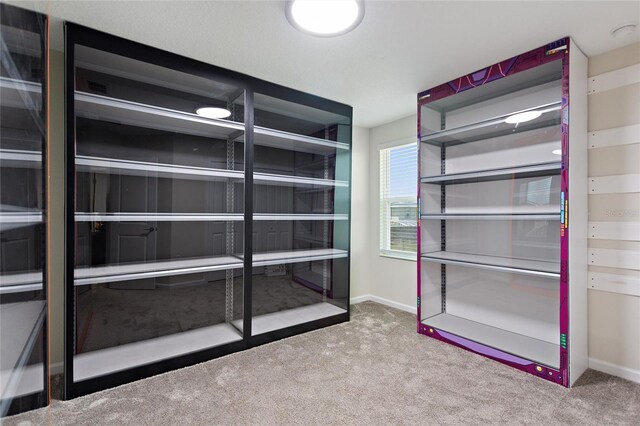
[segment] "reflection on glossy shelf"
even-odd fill
[[[2,106],[9,107],[30,109],[31,110],[39,110],[42,93],[42,88],[40,83],[31,82],[23,80],[15,79],[4,77],[0,77],[0,97],[2,100]]]
[[[43,212],[36,210],[10,211],[17,207],[13,206],[2,205],[1,208],[11,210],[9,211],[0,211],[0,231],[4,232],[13,229],[14,229],[41,224],[43,221]]]
[[[76,115],[86,118],[160,130],[182,133],[211,138],[230,139],[240,142],[244,141],[244,124],[221,119],[207,119],[195,114],[98,95],[84,92],[76,91],[75,98]],[[254,143],[258,145],[311,153],[329,154],[338,150],[349,150],[349,144],[255,126],[254,131]]]
[[[241,213],[220,213],[214,214],[192,213],[139,213],[131,212],[109,213],[75,212],[75,221],[80,222],[125,222],[129,221],[142,222],[153,222],[208,221],[243,221],[245,216]],[[252,216],[255,221],[326,221],[348,220],[348,214],[279,214],[257,213]]]
[[[422,136],[422,142],[438,146],[451,146],[464,143],[506,135],[515,132],[523,132],[540,128],[559,125],[560,121],[561,101],[546,104],[523,110],[514,112],[501,116],[456,128],[443,130]],[[522,113],[528,111],[539,111],[543,113],[537,118],[526,122],[516,124],[505,123],[507,118],[516,114]]]
[[[348,252],[344,250],[332,248],[326,248],[324,249],[298,250],[289,251],[258,253],[253,253],[253,266],[263,266],[310,261],[344,258],[348,257]],[[243,258],[243,256],[238,257]]]
[[[74,355],[74,381],[80,381],[120,371],[187,354],[241,340],[242,336],[232,325],[225,323],[196,329],[136,342],[99,350]]]
[[[559,204],[536,205],[532,204],[524,204],[520,205],[496,206],[454,206],[446,205],[443,213],[439,212],[433,214],[458,215],[467,215],[471,216],[480,215],[498,215],[502,216],[535,214],[536,215],[551,215],[560,213],[560,208]],[[427,211],[426,215],[430,215]]]
[[[103,121],[108,121],[122,124],[193,135],[212,138],[226,139],[239,131],[244,132],[244,124],[220,119],[208,119],[193,113],[188,113],[155,106],[117,99],[105,96],[76,91],[75,96],[75,112],[76,116]]]
[[[0,348],[0,376],[2,376],[1,398],[4,400],[18,395],[22,373],[22,368],[26,365],[38,339],[46,313],[46,304],[44,300],[32,301],[2,304],[0,308],[0,333],[2,337],[2,344]],[[39,390],[44,389],[43,376],[41,376],[41,386]]]
[[[487,325],[449,314],[442,313],[421,321],[424,325],[456,335],[500,350],[553,368],[559,368],[559,360],[560,354],[559,345],[540,340]]]
[[[436,263],[449,264],[492,270],[511,272],[529,275],[553,278],[559,278],[560,268],[559,262],[551,262],[534,260],[511,258],[452,252],[442,251],[436,251],[422,254],[422,260]]]
[[[548,163],[537,164],[522,166],[478,171],[461,173],[436,175],[421,177],[421,183],[447,185],[500,180],[525,178],[543,176],[549,176],[559,174],[561,170],[561,162],[550,162]]]
[[[244,179],[244,173],[240,171],[179,165],[156,163],[109,158],[86,156],[79,155],[75,157],[76,169],[83,172],[106,173],[113,171],[130,176],[147,176],[152,175],[161,178],[171,178],[211,180],[221,179],[226,180],[240,180]]]
[[[110,282],[115,282],[185,274],[207,272],[221,270],[242,268],[243,264],[237,257],[231,256],[218,256],[215,257],[161,261],[144,263],[135,263],[110,265],[87,267],[80,267],[75,269],[75,286]]]
[[[201,180],[236,180],[241,183],[244,178],[244,172],[240,171],[166,164],[87,156],[78,155],[75,160],[77,170],[83,172],[89,172],[108,173],[112,170],[122,174],[133,176],[156,176],[160,178],[175,178]],[[348,187],[348,181],[312,178],[297,176],[282,175],[262,173],[254,173],[254,180],[256,184],[304,187]]]
[[[175,275],[208,272],[219,270],[238,269],[243,267],[243,255],[235,256],[220,256],[204,258],[186,259],[162,261],[143,263],[135,263],[86,267],[75,268],[75,286],[111,282],[116,282]],[[253,254],[253,266],[261,266],[319,260],[343,258],[348,256],[348,251],[337,249],[314,249],[312,250],[302,250],[260,253]]]

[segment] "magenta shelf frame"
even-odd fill
[[[419,213],[417,233],[417,332],[427,336],[486,357],[566,387],[570,387],[569,376],[569,326],[568,281],[569,241],[568,213],[569,209],[569,125],[568,121],[569,103],[569,60],[570,38],[566,37],[460,77],[417,94],[418,173],[417,194]],[[558,338],[560,354],[560,368],[555,369],[472,340],[465,338],[422,324],[421,301],[422,290],[421,279],[421,213],[420,153],[422,148],[421,121],[421,106],[491,82],[554,61],[562,61],[561,143],[562,148],[561,163],[561,202],[559,208],[560,218],[560,239],[559,322],[560,334]]]

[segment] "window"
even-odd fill
[[[380,150],[380,255],[389,256],[415,260],[417,248],[417,144],[412,143]]]

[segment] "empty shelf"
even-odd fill
[[[546,163],[515,167],[486,170],[462,173],[438,175],[424,177],[420,178],[422,183],[439,184],[446,185],[501,180],[523,178],[554,175],[560,173],[561,169],[561,162],[550,162]]]
[[[257,221],[318,221],[325,220],[329,221],[344,220],[348,220],[349,216],[346,214],[277,214],[257,213],[253,215],[253,219]]]
[[[260,266],[276,265],[288,263],[292,263],[342,258],[348,257],[348,251],[337,249],[312,249],[310,250],[282,251],[278,252],[256,253],[253,254],[253,267]],[[243,258],[243,256],[238,257]]]
[[[3,391],[1,396],[3,400],[7,401],[19,396],[30,395],[44,390],[44,370],[42,362],[22,367],[14,371],[0,371],[0,387]]]
[[[40,224],[43,222],[43,216],[42,212],[25,210],[26,211],[18,211],[0,212],[0,231],[7,231],[13,229]]]
[[[101,283],[125,281],[129,280],[198,273],[222,270],[242,268],[244,263],[236,257],[230,256],[220,256],[216,257],[178,260],[161,261],[145,263],[139,263],[78,268],[75,269],[75,286]]]
[[[196,213],[134,213],[130,212],[114,213],[75,212],[75,221],[80,222],[168,222],[191,221],[243,221],[245,216],[241,213],[231,213],[227,214],[223,213],[212,214]],[[259,221],[316,221],[325,220],[329,221],[342,220],[348,220],[348,214],[278,214],[258,213],[253,215],[254,220]]]
[[[0,310],[0,334],[2,338],[2,345],[0,345],[0,370],[3,377],[2,381],[3,385],[1,399],[5,399],[16,394],[21,376],[21,370],[27,363],[31,355],[46,314],[46,305],[43,300],[3,304]]]
[[[551,262],[491,256],[472,254],[441,251],[422,254],[421,259],[425,261],[464,266],[498,271],[511,272],[529,275],[553,278],[559,278],[560,270],[560,266],[558,262]]]
[[[78,354],[74,356],[74,381],[80,381],[113,373],[195,352],[209,348],[241,340],[241,336],[232,325],[225,323],[169,335],[100,350]]]
[[[422,320],[422,324],[489,346],[504,352],[554,368],[559,368],[560,352],[559,345],[536,339],[483,324],[445,313]]]
[[[0,97],[2,100],[2,106],[17,108],[28,109],[36,111],[40,109],[42,92],[42,86],[38,83],[4,77],[0,77]]]
[[[15,150],[11,149],[0,149],[0,162],[2,167],[15,168],[32,168],[39,169],[42,167],[43,159],[42,153],[38,151]]]
[[[278,130],[270,129],[258,126],[254,126],[254,144],[264,146],[295,151],[322,154],[330,154],[338,150],[350,150],[349,144],[296,134]]]
[[[430,214],[422,215],[420,219],[427,220],[435,219],[440,220],[560,220],[560,212],[551,214],[547,213],[529,213],[501,214],[479,213],[481,214]]]
[[[122,124],[171,132],[175,132],[211,138],[224,139],[230,138],[238,131],[244,132],[244,124],[218,119],[208,119],[195,114],[154,106],[82,92],[76,91],[75,96],[75,112],[76,116],[97,120],[113,122]]]
[[[42,290],[43,275],[42,272],[29,272],[25,273],[0,275],[0,295],[4,294],[25,292],[30,291],[37,291]]]
[[[322,179],[296,176],[282,175],[263,173],[254,173],[253,177],[256,184],[293,186],[300,187],[316,186],[333,187],[348,187],[350,182],[346,181]]]
[[[80,222],[123,222],[127,221],[136,222],[168,222],[191,221],[243,221],[244,217],[241,213],[236,214],[232,213],[226,214],[222,213],[216,214],[182,213],[113,213],[101,213],[75,212],[75,221]]]
[[[468,215],[472,216],[477,215],[506,215],[529,214],[547,214],[549,215],[560,214],[561,207],[558,201],[558,204],[540,205],[528,205],[490,206],[446,206],[444,212],[439,212],[435,214],[458,215]],[[427,212],[425,215],[429,215]]]
[[[276,330],[287,328],[292,326],[346,313],[347,311],[329,303],[325,302],[281,311],[252,317],[252,335],[257,335]]]
[[[483,121],[451,129],[447,129],[423,136],[421,137],[422,142],[438,146],[451,146],[505,135],[513,133],[514,131],[523,132],[540,128],[554,126],[560,124],[561,101],[543,105],[520,111],[516,111],[509,114]],[[542,114],[537,118],[523,123],[515,124],[506,123],[506,118],[516,114],[525,112],[527,111],[540,111]]]
[[[241,180],[244,178],[244,173],[240,171],[210,168],[177,165],[107,158],[77,155],[75,159],[76,167],[77,171],[90,172],[97,172],[108,173],[112,170],[121,174],[133,176],[156,176],[160,178],[176,178],[200,180],[232,179]]]

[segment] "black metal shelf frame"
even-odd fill
[[[345,312],[257,335],[252,335],[252,313],[253,267],[283,263],[282,259],[254,256],[253,235],[254,221],[307,220],[344,222],[350,231],[351,206],[346,214],[277,215],[255,212],[253,197],[256,185],[273,185],[331,189],[350,187],[351,169],[347,180],[332,180],[328,178],[312,178],[264,173],[254,173],[255,145],[272,146],[276,144],[293,145],[309,152],[325,152],[332,149],[344,152],[350,150],[350,144],[299,135],[255,125],[255,92],[272,97],[345,116],[352,122],[352,107],[255,78],[71,23],[65,23],[66,117],[65,282],[65,398],[72,398],[125,383],[169,370],[186,366],[293,335],[349,320],[350,314],[348,304]],[[97,215],[92,212],[75,212],[75,170],[104,169],[112,167],[123,169],[127,173],[144,175],[149,172],[162,176],[190,179],[218,180],[244,182],[244,213],[229,215],[201,215],[177,214],[179,220],[232,220],[243,225],[243,253],[224,265],[243,270],[243,285],[242,339],[218,346],[85,380],[74,381],[76,285],[75,276],[75,219],[89,222]],[[86,105],[92,103],[108,109],[124,104],[133,111],[150,117],[155,113],[165,114],[187,126],[205,126],[223,128],[237,139],[241,131],[243,136],[244,170],[240,171],[117,160],[75,154],[75,128],[76,106],[74,100],[78,98]],[[167,111],[77,92],[75,88],[75,46],[83,46],[235,86],[245,94],[242,102],[244,126],[222,120],[208,121],[177,112]],[[349,276],[349,247],[334,253],[311,255],[303,259],[346,259],[346,276]],[[118,220],[117,214],[109,213],[99,219]],[[213,263],[204,261],[204,268],[217,268]],[[157,219],[172,220],[153,213],[149,213]],[[296,262],[296,256],[288,256],[289,262]],[[126,218],[137,219],[130,213]],[[348,285],[345,299],[349,300]],[[95,278],[87,277],[88,283]]]

